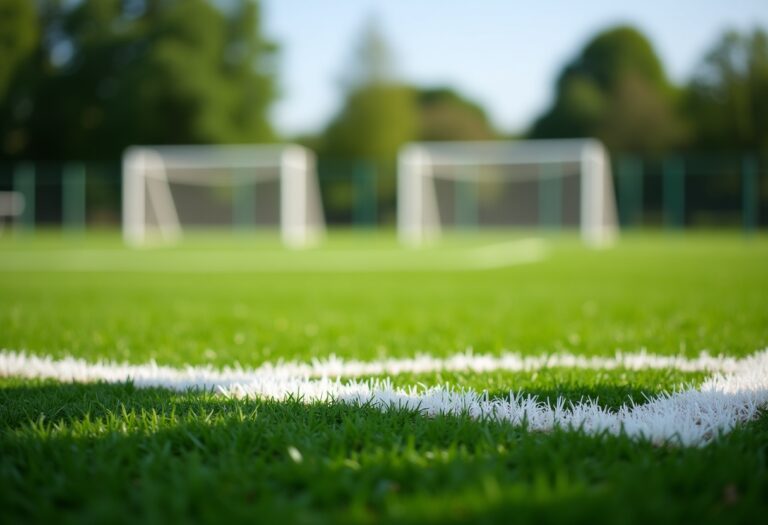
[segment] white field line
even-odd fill
[[[655,355],[645,351],[630,353],[617,352],[612,357],[586,356],[567,353],[547,354],[535,356],[508,352],[499,355],[474,354],[471,350],[443,358],[420,354],[412,358],[391,358],[368,361],[341,358],[334,355],[308,362],[292,361],[279,361],[275,363],[266,363],[256,368],[228,367],[217,369],[211,366],[191,366],[180,368],[158,365],[154,361],[144,365],[110,362],[90,363],[81,359],[69,357],[60,360],[7,350],[0,350],[0,375],[19,375],[29,377],[49,377],[77,381],[110,380],[120,381],[127,377],[136,378],[149,378],[175,388],[182,388],[186,385],[214,385],[250,382],[263,377],[300,378],[346,378],[444,372],[466,372],[481,373],[498,371],[517,372],[531,372],[544,369],[559,368],[595,370],[657,370],[672,369],[684,372],[713,372],[729,373],[740,369],[742,361],[734,357],[710,355],[704,351],[695,357]],[[57,375],[47,376],[47,371],[55,368]]]
[[[527,238],[506,242],[493,244],[476,248],[468,252],[469,265],[478,269],[489,269],[538,262],[546,258],[548,251],[547,245],[542,238]]]
[[[379,273],[409,271],[476,271],[530,264],[543,260],[548,254],[547,244],[541,238],[526,238],[470,248],[454,248],[414,250],[392,249],[348,250],[326,250],[291,252],[270,250],[246,252],[215,249],[204,251],[189,250],[171,251],[130,251],[117,249],[43,250],[6,250],[0,258],[0,272],[108,272],[131,273],[216,274],[275,272],[280,273]]]
[[[83,360],[68,358],[59,360],[6,351],[0,352],[0,376],[20,376],[30,378],[50,378],[66,381],[88,382],[93,381],[120,382],[131,380],[137,387],[162,387],[182,391],[192,388],[215,389],[226,395],[281,400],[298,397],[305,402],[339,402],[356,405],[365,404],[381,409],[400,408],[418,411],[426,416],[442,414],[463,415],[506,422],[536,431],[547,431],[555,428],[578,429],[591,434],[621,434],[658,443],[676,443],[684,445],[702,445],[739,424],[754,419],[768,403],[768,349],[746,358],[727,362],[728,373],[719,373],[708,379],[697,389],[690,387],[668,394],[661,394],[640,405],[631,403],[614,410],[603,408],[593,399],[572,403],[560,398],[553,406],[534,397],[511,393],[505,398],[490,398],[487,393],[443,387],[394,387],[389,379],[343,382],[338,378],[311,379],[307,377],[268,373],[268,369],[216,371],[210,367],[191,367],[176,369],[155,365],[131,365],[108,363],[89,364]],[[664,357],[645,354],[648,360]]]

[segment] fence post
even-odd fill
[[[747,155],[742,160],[742,211],[743,227],[747,233],[753,233],[757,227],[758,221],[759,198],[758,189],[758,163],[756,158],[751,155]]]
[[[478,220],[477,189],[477,177],[472,177],[471,173],[467,172],[471,168],[458,168],[465,171],[456,178],[454,185],[455,222],[458,229],[470,229],[476,227]]]
[[[642,160],[636,157],[625,156],[620,158],[618,166],[619,204],[619,215],[621,227],[634,226],[642,225],[643,206],[643,165]]]
[[[254,227],[256,222],[256,186],[255,182],[249,179],[246,174],[241,173],[242,168],[234,170],[233,176],[232,197],[232,211],[233,229],[236,231],[247,231]]]
[[[560,176],[561,168],[560,164],[544,164],[541,169],[538,186],[538,216],[540,226],[556,230],[560,228],[562,223],[562,177]]]
[[[65,165],[62,175],[62,210],[63,226],[67,231],[80,233],[84,231],[86,223],[86,174],[84,165],[80,163],[73,163]]]
[[[354,163],[353,170],[354,197],[353,210],[353,221],[356,226],[374,226],[377,221],[377,172],[376,167],[372,162],[368,161],[359,160]]]
[[[669,228],[683,228],[685,220],[685,166],[682,158],[678,157],[670,157],[663,162],[663,194],[664,216],[665,225]]]
[[[35,166],[31,163],[25,162],[16,165],[14,171],[13,183],[14,191],[18,192],[23,196],[24,202],[24,207],[18,222],[20,229],[30,232],[34,231],[35,225],[35,215],[36,179]]]

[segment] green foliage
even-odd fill
[[[346,91],[353,92],[360,88],[373,85],[383,85],[395,83],[397,75],[397,68],[394,54],[385,36],[377,18],[371,17],[366,23],[354,47],[350,63],[342,76],[342,84]]]
[[[393,55],[377,23],[373,20],[365,26],[348,67],[343,76],[344,96],[341,109],[326,127],[318,143],[320,154],[334,161],[340,161],[353,171],[358,162],[363,160],[376,171],[378,199],[385,209],[394,209],[395,179],[395,159],[401,144],[416,139],[418,131],[418,116],[414,90],[399,80],[396,75]],[[329,212],[332,216],[342,208],[351,208],[350,188],[341,177],[324,181],[326,197],[330,207]]]
[[[272,65],[274,46],[261,37],[258,4],[250,0],[240,0],[219,8],[211,0],[149,0],[142,9],[117,0],[86,0],[73,4],[44,3],[35,16],[36,45],[40,52],[24,64],[31,75],[17,80],[8,96],[0,97],[0,114],[7,116],[1,128],[7,155],[43,158],[115,158],[127,145],[138,143],[191,143],[260,142],[273,138],[266,112],[275,95]]]
[[[594,136],[601,139],[610,149],[627,150],[644,153],[658,153],[680,143],[684,136],[683,125],[676,112],[675,92],[667,80],[660,62],[647,38],[637,30],[629,27],[618,27],[601,33],[591,40],[573,61],[566,65],[557,82],[555,99],[551,108],[535,122],[530,135],[539,138],[574,137]]]
[[[497,135],[484,109],[472,101],[465,98],[450,88],[420,89],[417,94],[417,102],[419,110],[419,140],[428,141],[455,140],[489,140],[495,138]]]
[[[345,94],[341,109],[318,139],[305,138],[304,143],[318,146],[320,153],[334,165],[334,172],[323,181],[326,210],[332,217],[342,211],[354,207],[352,189],[342,175],[351,174],[363,163],[376,174],[380,216],[385,222],[394,211],[395,176],[397,152],[404,143],[417,140],[485,140],[494,138],[496,134],[483,109],[475,103],[446,88],[419,89],[405,84],[397,78],[395,60],[375,20],[367,25],[354,52],[352,61],[343,77]]]
[[[36,15],[34,4],[28,0],[0,0],[0,101],[4,97],[14,76],[19,68],[23,65],[35,48],[39,37],[37,33]]]
[[[649,40],[637,29],[625,26],[620,26],[599,33],[585,47],[576,60],[569,64],[559,78],[558,84],[562,85],[572,76],[591,78],[602,92],[609,92],[613,90],[626,74],[636,74],[658,89],[667,89],[667,81],[662,65]]]
[[[598,136],[610,147],[616,150],[639,152],[647,154],[657,154],[683,144],[686,132],[684,123],[671,101],[671,97],[664,96],[664,92],[655,88],[640,75],[628,73],[620,78],[609,100],[598,129]]]
[[[28,140],[26,130],[11,127],[5,131],[3,122],[23,120],[27,118],[32,110],[32,101],[25,93],[18,94],[10,93],[15,84],[24,83],[29,84],[33,83],[29,65],[40,44],[39,28],[34,4],[28,0],[0,0],[0,153],[15,153],[23,148]]]
[[[741,34],[733,31],[725,33],[701,63],[688,87],[686,106],[687,113],[694,126],[696,144],[705,147],[718,147],[760,149],[768,150],[768,33],[759,28],[750,33]]]
[[[394,209],[396,169],[395,158],[401,145],[416,138],[418,122],[413,91],[410,87],[394,84],[375,83],[358,87],[347,94],[343,108],[325,131],[320,146],[321,154],[333,160],[342,160],[347,169],[341,174],[353,175],[358,162],[363,161],[374,169],[377,177],[377,196],[380,204],[386,209]],[[342,208],[349,209],[352,205],[349,185],[342,177],[324,181],[329,213],[333,215]]]
[[[348,94],[345,101],[344,108],[328,128],[325,135],[325,150],[333,155],[374,159],[378,161],[390,161],[402,144],[416,137],[417,120],[412,89],[406,86],[391,84],[373,84],[361,87]]]
[[[372,20],[364,29],[350,64],[344,76],[346,94],[341,111],[331,122],[325,132],[323,150],[331,155],[355,158],[366,158],[379,162],[391,162],[401,144],[415,138],[417,130],[417,117],[413,91],[398,80],[395,75],[394,58],[376,22]]]
[[[418,89],[407,86],[397,79],[395,62],[390,49],[378,25],[372,20],[364,29],[350,65],[344,75],[346,94],[342,109],[325,130],[321,147],[323,152],[338,157],[371,159],[380,165],[392,162],[402,144],[411,140],[480,140],[493,138],[495,133],[483,109],[478,105],[447,88]]]
[[[594,135],[596,130],[599,126],[607,105],[604,95],[595,82],[588,78],[575,77],[567,81],[563,81],[552,109],[537,121],[532,132],[534,138],[584,137]]]

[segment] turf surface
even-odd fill
[[[128,252],[115,236],[0,238],[0,347],[49,355],[170,364],[254,365],[280,359],[306,360],[331,354],[362,359],[421,354],[448,355],[463,351],[541,353],[564,351],[588,355],[611,355],[617,350],[696,356],[701,350],[743,357],[768,345],[768,239],[722,233],[626,236],[614,250],[592,252],[570,237],[547,238],[542,261],[528,262],[503,249],[495,268],[480,270],[473,263],[479,250],[509,242],[502,234],[454,237],[437,247],[419,251],[399,251],[390,236],[335,233],[319,251],[283,252],[273,239],[200,237],[177,247]],[[658,447],[620,437],[591,437],[571,432],[535,433],[501,424],[448,416],[426,419],[414,413],[295,402],[229,400],[205,392],[175,393],[116,385],[83,385],[5,378],[0,380],[0,507],[4,521],[95,521],[242,520],[320,522],[490,522],[571,520],[589,522],[753,522],[768,509],[768,420],[766,416],[701,448]],[[499,393],[522,390],[548,399],[592,397],[610,408],[705,378],[706,373],[554,370],[534,373],[443,373],[396,376],[395,384],[450,384]]]

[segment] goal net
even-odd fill
[[[604,245],[614,239],[618,232],[616,209],[609,158],[601,142],[591,139],[569,139],[565,140],[526,140],[510,142],[463,142],[411,143],[400,150],[398,161],[398,237],[406,244],[417,245],[436,238],[442,230],[481,227],[513,227],[578,228],[584,241],[591,245]]]
[[[123,158],[123,233],[125,241],[134,246],[156,241],[173,241],[190,229],[228,229],[238,231],[251,231],[257,228],[279,228],[283,242],[290,247],[304,247],[317,240],[325,228],[313,153],[297,145],[260,146],[139,146],[128,149]]]

